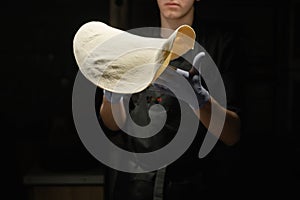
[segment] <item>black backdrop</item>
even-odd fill
[[[109,22],[109,0],[97,0],[73,1],[69,0],[37,1],[30,1],[3,1],[1,7],[1,33],[2,37],[1,46],[1,113],[3,158],[4,174],[8,176],[5,180],[9,189],[17,192],[9,193],[14,197],[23,198],[25,194],[22,178],[33,166],[38,165],[53,170],[80,170],[102,166],[85,150],[78,137],[72,120],[71,99],[73,83],[77,70],[72,51],[72,40],[75,33],[83,23],[94,20]],[[257,194],[261,191],[271,195],[280,192],[287,194],[296,194],[296,186],[292,183],[299,180],[300,167],[297,161],[300,156],[300,148],[298,118],[299,108],[300,70],[299,30],[300,10],[300,2],[296,0],[281,1],[237,0],[202,0],[202,17],[210,19],[229,21],[237,25],[245,46],[248,62],[243,68],[243,94],[242,98],[244,110],[242,143],[239,148],[240,157],[236,167],[235,180],[239,181],[238,189],[250,194]],[[153,19],[158,13],[152,0],[131,0],[128,17],[128,28],[144,26],[158,25]],[[63,162],[67,157],[69,162]]]

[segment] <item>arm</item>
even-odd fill
[[[239,140],[240,136],[240,119],[238,115],[233,111],[227,109],[221,106],[208,92],[205,88],[201,86],[200,74],[195,72],[197,70],[192,68],[189,72],[178,69],[175,69],[177,73],[184,76],[188,81],[193,88],[197,98],[197,105],[190,105],[199,119],[206,128],[210,128],[210,132],[216,136],[225,144],[229,146],[236,144]],[[178,77],[172,71],[167,69],[156,81],[156,83],[163,85],[175,86],[176,90],[179,91],[184,89],[182,85],[178,84]],[[204,54],[199,53],[194,60],[193,66],[198,66],[200,61]],[[155,84],[154,86],[168,94],[173,95],[167,88],[159,86]],[[214,120],[211,125],[212,105],[214,108]],[[195,98],[187,94],[186,98],[189,99]],[[224,124],[220,134],[220,126],[216,126]],[[223,120],[225,115],[225,121]]]
[[[223,123],[223,116],[225,116],[224,124],[220,135],[218,135],[218,128],[212,124],[210,131],[216,136],[220,136],[219,139],[227,145],[234,145],[239,141],[240,137],[240,119],[238,115],[234,112],[223,107],[212,97],[209,94],[202,86],[199,72],[199,68],[196,72],[195,67],[200,66],[201,60],[206,55],[202,52],[195,56],[193,63],[194,67],[190,70],[188,79],[194,89],[195,92],[198,99],[200,109],[197,110],[193,109],[196,114],[205,127],[207,128],[210,126],[210,122],[212,111],[212,105],[214,106],[217,118],[214,124],[218,124]],[[222,116],[219,119],[218,116]]]
[[[103,121],[103,122],[107,128],[113,131],[116,131],[120,129],[120,125],[124,125],[126,120],[126,116],[125,107],[123,101],[123,97],[122,95],[114,94],[114,97],[112,97],[112,93],[107,91],[104,91],[103,99],[102,103],[100,107],[100,116]],[[117,115],[113,115],[113,110],[118,112],[118,114]]]
[[[225,120],[223,128],[219,139],[225,144],[229,146],[236,144],[239,141],[240,137],[240,119],[238,115],[234,112],[227,109],[218,104],[218,102],[211,97],[209,101],[200,108],[199,110],[195,111],[196,114],[205,127],[208,128],[210,124],[211,114],[211,108],[213,103],[216,108],[217,113],[217,117],[219,112],[222,117],[225,113]],[[212,125],[212,134],[217,134],[217,130]],[[218,121],[215,122],[218,123]]]

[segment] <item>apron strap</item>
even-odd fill
[[[153,195],[153,200],[163,200],[163,192],[165,176],[166,168],[165,166],[164,168],[162,168],[158,170],[157,171],[155,181]]]

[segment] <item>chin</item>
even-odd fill
[[[164,17],[167,19],[174,20],[180,18],[180,15],[177,13],[171,12],[167,12],[169,13],[164,14]]]

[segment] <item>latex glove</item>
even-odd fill
[[[113,104],[118,103],[122,100],[125,95],[126,94],[117,93],[113,93],[109,91],[105,90],[103,90],[103,94],[109,102]]]
[[[199,105],[199,109],[200,108],[208,102],[210,98],[210,96],[208,92],[201,84],[201,78],[200,67],[202,59],[205,55],[205,53],[203,52],[201,52],[197,54],[193,60],[193,66],[191,70],[189,71],[189,75],[188,79],[196,94],[198,101]]]
[[[201,84],[201,77],[199,71],[200,66],[201,62],[201,58],[205,56],[205,52],[199,52],[195,57],[193,61],[193,68],[189,71],[185,71],[180,69],[176,69],[177,74],[183,75],[192,87],[196,95],[198,105],[190,104],[190,106],[194,109],[198,107],[200,108],[208,102],[210,98],[210,96],[208,92]],[[178,77],[171,72],[168,68],[153,84],[154,88],[161,92],[162,92],[168,95],[173,96],[177,98],[181,98],[179,96],[175,96],[175,94],[168,89],[165,85],[168,85],[173,87],[177,91],[181,91],[186,89],[178,82]],[[186,99],[187,98],[194,98],[189,94],[185,94]]]

